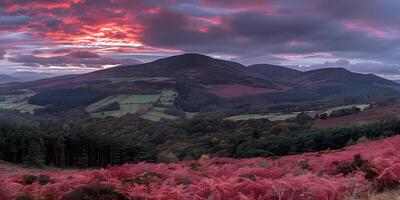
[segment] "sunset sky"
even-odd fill
[[[159,58],[188,52],[203,53],[214,57],[236,61],[246,64],[264,63],[277,64],[305,70],[326,67],[344,67],[353,71],[365,73],[374,73],[392,79],[400,78],[399,64],[400,54],[400,1],[396,0],[216,0],[70,0],[63,1],[51,0],[30,1],[26,0],[0,0],[0,73],[11,73],[17,71],[36,71],[62,74],[71,73],[81,73],[115,66],[119,64],[132,64],[149,61]]]

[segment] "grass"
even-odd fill
[[[189,119],[191,119],[199,113],[195,112],[185,112],[186,117]]]
[[[153,103],[159,100],[160,96],[158,93],[153,95],[113,95],[105,98],[88,106],[86,110],[94,117],[100,117],[109,116],[120,117],[127,114],[132,114],[136,112],[141,109],[146,109],[150,107]],[[98,113],[94,113],[98,109],[108,105],[113,102],[118,102],[120,106],[120,110],[113,111],[109,111]]]
[[[167,109],[168,108],[158,107],[153,107],[152,110],[161,112],[165,112]]]
[[[172,106],[175,98],[178,94],[172,90],[163,90],[160,94],[138,95],[115,95],[109,96],[90,105],[85,109],[94,117],[102,117],[109,116],[120,117],[127,114],[131,114],[136,113],[140,110],[144,110],[150,108],[154,103],[159,102],[165,106]],[[146,114],[143,118],[148,119],[154,121],[159,121],[162,119],[166,119],[173,120],[179,117],[163,113],[168,109],[161,106],[162,107],[154,107],[150,112]],[[118,102],[120,106],[120,110],[114,111],[109,111],[98,113],[95,111],[114,102]]]
[[[388,191],[378,194],[371,194],[368,198],[368,200],[400,200],[400,191],[398,190],[394,190],[396,191]]]
[[[237,121],[241,120],[260,119],[267,119],[271,121],[282,121],[290,118],[295,117],[299,114],[297,113],[284,114],[276,113],[272,113],[268,114],[256,114],[242,115],[232,116],[224,119]]]
[[[42,108],[44,106],[33,105],[28,103],[27,100],[32,96],[36,94],[32,91],[26,90],[26,93],[21,94],[17,95],[5,95],[1,96],[5,98],[6,99],[2,102],[0,102],[0,109],[4,109],[17,110],[24,113],[29,113],[33,114],[34,110],[38,108]]]
[[[91,116],[94,117],[105,117],[110,116],[117,117],[121,117],[128,114],[133,114],[142,109],[147,109],[152,105],[150,104],[123,104],[125,105],[120,105],[121,110],[111,111],[99,112],[95,113],[91,113]]]
[[[148,120],[157,122],[161,120],[161,117],[151,115],[145,114],[146,115],[142,115],[141,118],[146,119]]]
[[[117,101],[121,104],[146,104],[153,103],[159,100],[160,99],[160,95],[158,94],[150,95],[130,95],[121,101]]]
[[[171,120],[174,120],[178,118],[177,116],[170,115],[162,112],[156,111],[151,111],[145,114],[148,115],[149,115],[158,117]]]
[[[0,102],[0,109],[17,110],[24,113],[29,113],[33,114],[35,109],[44,107],[42,106],[34,105],[30,104],[26,101],[22,101],[24,102]]]
[[[168,106],[172,106],[174,104],[174,100],[178,95],[178,93],[172,90],[165,90],[161,92],[161,96],[160,100],[161,104]]]
[[[383,192],[379,193],[375,191],[374,192],[372,188],[367,188],[366,190],[360,191],[359,192],[355,191],[354,194],[349,195],[343,198],[340,199],[344,200],[400,200],[400,191],[399,189],[391,190],[387,190]]]
[[[369,104],[353,104],[351,105],[339,106],[331,108],[323,112],[325,113],[329,114],[328,115],[332,113],[334,111],[340,110],[342,109],[346,109],[354,107],[357,107],[361,109],[361,111],[362,111],[369,107]]]

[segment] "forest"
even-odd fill
[[[311,119],[305,114],[301,114],[297,117],[281,122],[272,122],[265,119],[241,121],[233,121],[218,119],[210,117],[199,117],[186,121],[174,121],[157,123],[137,118],[133,115],[117,118],[110,117],[99,119],[92,118],[79,122],[60,123],[53,121],[43,122],[37,126],[26,126],[7,124],[0,124],[0,159],[5,161],[38,167],[52,166],[63,168],[78,168],[99,167],[144,161],[151,162],[176,162],[182,160],[196,160],[203,156],[243,158],[259,156],[272,157],[332,149],[338,149],[362,141],[392,136],[399,133],[400,127],[400,121],[394,119],[362,126],[328,129],[311,129]]]

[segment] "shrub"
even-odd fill
[[[132,184],[133,185],[148,185],[154,182],[155,182],[165,179],[159,174],[154,172],[148,171],[150,172],[147,172],[141,176],[136,177],[132,179],[123,179],[121,182],[125,184],[128,183]]]
[[[376,171],[374,166],[367,160],[362,159],[361,155],[357,153],[357,156],[356,154],[351,162],[339,162],[335,161],[333,162],[337,167],[335,174],[342,174],[346,175],[352,173],[356,171],[360,171],[364,172],[364,175],[367,180],[372,180],[378,176],[379,175]]]
[[[50,178],[49,176],[45,175],[40,175],[39,174],[38,179],[39,184],[44,185],[49,184],[47,183],[51,183],[53,182]]]
[[[21,193],[23,194],[18,194],[15,199],[16,200],[34,200],[34,197],[29,193]]]
[[[164,152],[160,153],[157,157],[157,162],[168,163],[174,163],[179,162],[179,159],[174,153],[170,152]]]
[[[25,185],[30,185],[32,184],[37,180],[37,176],[31,175],[27,175],[23,176],[22,180],[22,184]]]
[[[115,186],[111,185],[101,184],[88,184],[86,185],[80,186],[76,188],[72,191],[64,195],[60,200],[100,200],[98,199],[105,200],[129,200],[129,198],[125,195],[117,191],[116,190]]]
[[[311,169],[309,163],[305,160],[300,160],[299,163],[298,163],[301,168],[306,170],[310,170]]]

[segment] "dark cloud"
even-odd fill
[[[399,73],[400,75],[400,65],[396,64],[387,64],[375,62],[357,62],[353,63],[351,62],[347,59],[340,59],[332,61],[327,61],[321,64],[316,64],[308,66],[292,66],[293,68],[298,69],[305,71],[318,69],[323,68],[345,68],[351,71],[362,73],[371,73],[379,75],[385,77],[395,77],[400,78]]]
[[[72,52],[67,55],[70,57],[77,58],[90,59],[95,58],[99,58],[101,57],[97,54],[92,52],[86,51],[74,51],[76,52]]]
[[[22,1],[0,1],[0,48],[6,50],[10,58],[8,62],[15,62],[27,64],[45,66],[56,65],[58,61],[60,66],[78,65],[99,67],[102,63],[122,63],[121,58],[130,59],[129,55],[134,55],[138,58],[145,56],[154,58],[179,52],[195,52],[221,56],[248,64],[267,63],[298,65],[307,65],[311,68],[331,66],[344,67],[360,71],[391,74],[399,73],[396,67],[400,56],[400,12],[400,0],[314,0],[252,0],[248,1],[236,0],[176,0],[172,1],[152,0],[147,1],[137,0],[99,1],[24,0]],[[323,62],[338,59],[349,62]],[[98,56],[94,51],[104,53]],[[318,66],[313,63],[323,63]]]
[[[90,52],[80,51],[76,51],[78,52],[73,52],[66,55],[60,56],[46,57],[42,57],[31,55],[19,55],[9,58],[10,61],[18,63],[22,63],[28,66],[33,67],[40,67],[38,66],[45,67],[55,66],[62,67],[70,67],[95,68],[100,68],[105,65],[133,64],[137,64],[141,62],[134,59],[121,59],[102,57],[97,54]]]
[[[6,51],[5,50],[1,50],[0,48],[0,60],[4,59],[5,53],[6,55]]]

